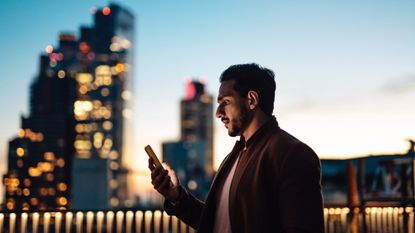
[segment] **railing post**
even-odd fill
[[[367,220],[364,195],[365,195],[366,191],[366,177],[365,160],[363,159],[359,159],[358,162],[358,172],[359,176],[358,183],[358,190],[360,203],[359,204],[359,214],[361,214],[362,224],[361,222],[363,233],[367,233],[368,232],[367,225]]]
[[[408,164],[405,163],[401,164],[401,170],[400,174],[401,182],[401,198],[402,200],[401,205],[404,209],[405,210],[403,214],[404,233],[405,232],[410,232],[409,225],[409,213],[407,213],[406,208],[408,205],[408,188],[407,165]]]
[[[349,160],[347,164],[348,189],[348,197],[347,195],[348,206],[350,210],[349,215],[349,226],[347,230],[347,232],[354,233],[358,233],[358,215],[356,215],[355,210],[359,205],[358,189],[356,171],[352,160]]]

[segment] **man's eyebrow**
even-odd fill
[[[224,98],[229,96],[231,95],[225,95],[227,94],[223,95],[219,95],[217,98],[218,103],[220,101]]]
[[[225,97],[227,96],[223,95],[219,95],[217,101],[218,99],[218,103],[220,101]]]

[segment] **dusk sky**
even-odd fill
[[[277,90],[274,113],[279,121],[281,127],[312,147],[321,158],[332,158],[362,156],[369,154],[396,153],[405,153],[409,144],[404,139],[415,138],[415,1],[238,1],[234,0],[192,1],[179,0],[175,1],[115,1],[135,13],[135,81],[134,85],[135,105],[135,156],[126,160],[137,169],[145,169],[147,159],[142,148],[150,143],[160,155],[162,141],[179,139],[179,101],[184,95],[185,79],[190,76],[203,78],[207,83],[208,90],[216,99],[220,73],[232,64],[254,62],[274,70],[276,74]],[[20,115],[29,113],[29,86],[38,71],[39,55],[44,52],[47,45],[57,45],[59,32],[72,32],[79,36],[80,25],[91,25],[93,21],[90,9],[95,6],[102,8],[110,1],[18,1],[6,0],[0,2],[0,62],[2,84],[0,88],[1,109],[0,134],[0,174],[6,172],[7,141],[15,136],[20,126]],[[236,140],[228,136],[220,121],[215,120],[215,164],[216,168]]]

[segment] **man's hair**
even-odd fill
[[[220,78],[220,82],[229,81],[235,80],[234,86],[234,90],[242,97],[246,98],[249,91],[256,91],[259,96],[259,107],[264,113],[268,115],[272,115],[274,104],[275,93],[276,85],[274,77],[274,72],[255,63],[248,64],[239,64],[233,65],[228,68],[221,74]]]

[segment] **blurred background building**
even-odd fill
[[[363,157],[350,159],[322,159],[322,181],[325,206],[346,206],[355,207],[375,205],[376,206],[387,204],[391,205],[392,203],[397,206],[415,205],[415,157],[414,142],[409,139],[410,147],[406,153],[398,154],[388,154],[372,156],[371,155]]]
[[[162,145],[164,159],[176,172],[181,182],[194,194],[199,198],[204,199],[207,193],[213,173],[213,97],[206,92],[205,85],[202,81],[193,80],[189,79],[186,84],[186,91],[184,99],[181,100],[180,107],[180,132],[181,130],[180,140],[176,142],[167,142]]]
[[[127,189],[127,177],[128,173],[123,164],[123,158],[126,154],[129,141],[133,140],[130,117],[132,113],[131,104],[133,71],[131,66],[134,56],[132,48],[134,41],[134,14],[119,6],[113,4],[108,7],[94,10],[94,24],[89,27],[81,27],[79,39],[73,34],[64,33],[59,36],[59,45],[55,47],[51,45],[47,46],[46,53],[41,55],[39,73],[30,87],[30,112],[27,117],[23,116],[18,136],[9,142],[8,169],[3,179],[6,189],[6,210],[35,210],[79,208],[98,209],[130,205]]]

